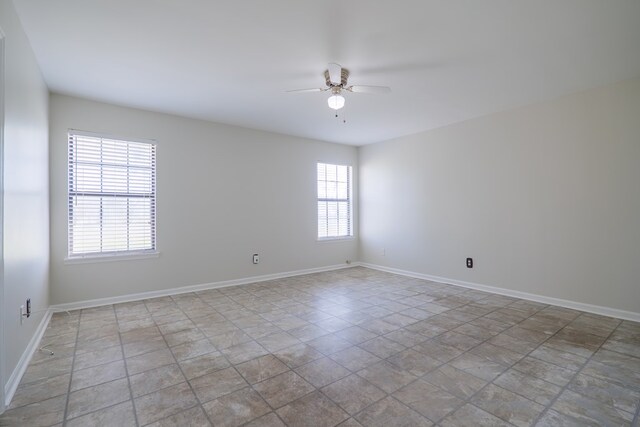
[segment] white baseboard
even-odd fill
[[[205,290],[255,283],[309,274],[336,270],[355,267],[359,265],[356,261],[349,264],[341,264],[286,272],[256,276],[244,278],[208,283],[154,291],[88,300],[69,303],[58,304],[50,306],[50,310],[54,312],[66,311],[134,301]]]
[[[640,322],[640,313],[583,303],[557,298],[492,286],[480,284],[442,277],[418,273],[369,263],[361,262],[358,265],[377,270],[401,275],[409,277],[423,279],[462,287],[477,290],[543,303],[611,317],[638,322]]]
[[[22,377],[28,366],[34,353],[37,349],[43,335],[46,330],[52,315],[52,311],[48,308],[45,312],[43,317],[34,334],[28,344],[5,386],[5,409],[8,408]]]

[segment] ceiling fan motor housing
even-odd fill
[[[325,70],[324,75],[327,86],[331,88],[339,86],[344,88],[347,84],[347,82],[349,75],[349,70],[345,68],[341,68],[341,81],[340,85],[335,85],[331,82],[329,72],[328,70]]]

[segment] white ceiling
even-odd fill
[[[15,4],[51,91],[156,111],[335,142],[362,145],[420,131],[640,75],[640,1],[636,0],[376,0],[324,0],[320,1],[266,0],[14,0]],[[322,74],[328,62],[338,62],[351,71],[350,84],[392,86],[391,95],[347,94],[346,125],[336,120],[326,104],[327,93],[287,94],[284,90],[324,86]]]

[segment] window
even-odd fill
[[[152,143],[119,140],[86,133],[74,132],[69,132],[68,145],[68,250],[69,258],[98,255],[114,255],[155,252],[156,246],[156,145]]]
[[[352,205],[351,166],[317,163],[317,170],[318,204],[318,239],[350,237],[353,236],[352,225]]]

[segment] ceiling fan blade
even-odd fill
[[[329,63],[328,66],[329,79],[331,83],[335,85],[339,85],[341,84],[342,76],[342,66],[336,63]]]
[[[380,94],[387,93],[391,92],[391,88],[384,86],[376,86],[358,85],[354,85],[346,88],[347,91],[358,93],[369,93]]]
[[[321,92],[326,90],[327,89],[315,88],[310,88],[308,89],[289,90],[285,92],[292,93],[296,93],[315,92]]]

